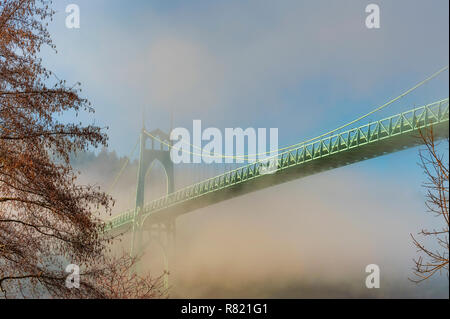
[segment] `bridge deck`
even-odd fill
[[[416,146],[422,143],[417,130],[432,127],[437,138],[449,137],[449,100],[445,99],[422,107],[417,108],[337,134],[306,144],[278,155],[277,160],[273,161],[270,168],[274,169],[276,164],[276,172],[272,174],[262,174],[264,165],[260,163],[254,163],[195,184],[153,201],[144,207],[142,216],[147,226],[229,199],[272,186],[317,173]],[[113,218],[106,231],[113,232],[124,232],[131,228],[134,217],[134,210],[130,210]]]

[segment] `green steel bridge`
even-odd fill
[[[149,242],[154,241],[160,245],[163,251],[165,271],[169,272],[169,261],[175,256],[175,239],[176,217],[245,194],[343,166],[392,153],[423,144],[423,140],[420,135],[421,131],[432,129],[436,140],[449,137],[449,102],[448,98],[415,108],[375,121],[364,122],[370,116],[410,93],[448,69],[446,66],[392,100],[364,115],[333,130],[306,141],[276,150],[273,156],[266,160],[253,162],[201,181],[178,190],[174,188],[174,165],[169,154],[173,147],[169,135],[158,129],[148,133],[143,125],[140,136],[140,148],[135,207],[116,215],[105,223],[102,236],[110,237],[131,232],[131,256],[140,256]],[[146,204],[144,198],[145,178],[156,161],[160,162],[164,168],[167,180],[167,194]],[[128,162],[127,160],[112,184],[114,185]],[[233,158],[250,158],[250,155],[233,156]],[[168,277],[166,273],[164,286],[168,287]],[[151,143],[150,147],[145,146],[149,139]],[[154,145],[159,142],[159,148]]]
[[[162,226],[166,231],[174,233],[176,217],[213,204],[262,189],[328,170],[420,145],[419,129],[433,128],[436,138],[449,137],[449,98],[420,107],[414,108],[404,112],[324,137],[283,152],[277,155],[276,159],[264,164],[258,162],[246,165],[191,185],[177,191],[173,191],[173,168],[168,151],[145,149],[145,139],[150,138],[143,129],[141,136],[141,149],[136,207],[119,214],[108,221],[106,228],[108,234],[124,233],[128,231],[149,230]],[[145,173],[156,158],[165,166],[168,182],[168,194],[144,205],[143,192]],[[268,165],[276,171],[272,174],[265,174],[261,171]],[[159,130],[159,136],[165,135]]]
[[[174,191],[174,167],[170,155],[170,148],[164,150],[161,143],[159,149],[154,147],[155,140],[171,146],[169,136],[160,130],[148,132],[143,127],[140,138],[140,153],[135,207],[117,215],[107,222],[104,235],[109,237],[132,232],[130,256],[140,256],[152,240],[162,247],[165,271],[164,284],[168,288],[168,275],[175,253],[175,240],[176,218],[189,212],[252,192],[325,171],[410,148],[421,144],[420,130],[432,129],[436,139],[449,138],[449,98],[416,108],[340,132],[336,129],[308,142],[301,143],[278,154],[268,161],[251,163],[178,190]],[[156,159],[163,165],[167,179],[167,195],[144,204],[144,194],[145,178]],[[151,139],[151,148],[146,148],[147,139]],[[343,127],[349,127],[357,121],[353,121]],[[133,271],[138,271],[139,263]]]

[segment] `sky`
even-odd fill
[[[74,83],[80,81],[86,94],[97,110],[95,122],[109,127],[111,148],[124,155],[129,153],[141,128],[143,109],[145,109],[145,123],[150,128],[169,129],[170,113],[174,113],[174,126],[191,128],[193,119],[201,119],[205,127],[279,127],[279,145],[287,145],[319,134],[364,114],[394,97],[448,64],[448,4],[446,0],[427,1],[380,1],[381,29],[367,29],[365,25],[365,7],[371,1],[281,1],[276,4],[271,1],[170,1],[135,1],[131,4],[119,1],[59,1],[55,3],[57,13],[50,29],[59,54],[50,53],[46,61],[59,77]],[[386,114],[394,114],[413,105],[422,105],[448,96],[448,72],[388,109]],[[80,8],[80,29],[66,29],[65,24],[65,5],[75,2]]]
[[[108,127],[109,147],[123,157],[130,153],[139,135],[143,119],[147,128],[168,130],[172,112],[175,126],[191,128],[193,119],[201,119],[204,127],[279,128],[279,146],[292,144],[313,137],[350,121],[385,103],[448,64],[449,57],[448,0],[343,1],[177,1],[61,0],[54,3],[57,13],[49,28],[58,52],[44,50],[45,63],[60,77],[71,83],[81,81],[84,94],[89,98],[96,110],[95,115],[81,116],[82,121]],[[291,210],[305,200],[314,208],[311,197],[324,206],[318,211],[330,211],[329,197],[335,197],[335,211],[350,220],[366,206],[360,225],[345,228],[351,234],[373,224],[368,214],[383,211],[378,220],[380,230],[393,223],[404,223],[401,240],[395,234],[395,226],[387,237],[379,231],[367,239],[373,246],[380,239],[388,247],[387,238],[396,241],[395,248],[409,253],[399,257],[391,252],[379,252],[380,259],[391,259],[397,274],[409,261],[414,251],[410,247],[409,236],[421,223],[434,221],[423,218],[423,174],[417,163],[417,149],[412,149],[349,166],[325,175],[294,182],[265,193],[269,196],[282,196]],[[448,97],[448,71],[369,119],[373,120]],[[65,6],[75,2],[80,8],[80,29],[66,29],[65,24]],[[367,29],[365,8],[370,2],[380,6],[381,29]],[[233,202],[234,207],[251,207],[254,201],[263,201],[259,193]],[[360,204],[345,208],[351,193],[356,188]],[[208,239],[204,228],[192,240]],[[300,197],[285,192],[292,188],[303,193]],[[226,211],[225,206],[216,205],[215,212]],[[318,218],[312,227],[324,224]],[[315,181],[309,190],[307,181]],[[267,207],[266,214],[273,217]]]

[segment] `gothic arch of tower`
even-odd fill
[[[167,180],[167,194],[174,192],[174,166],[170,156],[170,149],[166,146],[159,144],[159,148],[155,148],[155,141],[143,131],[141,134],[141,148],[139,161],[138,178],[135,208],[137,210],[141,210],[144,204],[145,178],[147,173],[155,161],[161,162],[165,172]],[[149,133],[154,136],[170,145],[169,135],[158,129]],[[151,148],[146,148],[145,146],[147,141],[151,141]]]
[[[152,136],[154,136],[168,145],[164,145],[160,143],[156,144],[154,140],[146,132],[143,127],[140,137],[140,147],[139,164],[137,180],[136,199],[133,226],[131,249],[130,255],[134,257],[141,256],[143,250],[148,243],[144,243],[143,237],[145,218],[143,214],[145,187],[145,178],[155,162],[159,162],[163,167],[166,176],[167,194],[174,192],[174,166],[170,156],[170,148],[166,146],[171,144],[169,135],[159,129],[149,132]],[[169,268],[169,256],[174,254],[175,244],[175,220],[171,220],[166,223],[149,227],[147,231],[148,235],[148,240],[155,240],[161,247],[164,253],[165,267],[168,274]],[[164,279],[165,286],[169,286],[167,274]],[[149,147],[145,146],[149,143]]]

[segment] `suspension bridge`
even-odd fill
[[[312,139],[280,149],[269,161],[249,163],[177,190],[174,189],[174,165],[170,158],[170,150],[173,146],[167,134],[160,130],[149,132],[143,127],[139,141],[140,147],[136,199],[135,207],[116,215],[106,223],[105,233],[111,236],[122,233],[132,232],[131,255],[139,255],[151,240],[157,240],[165,252],[165,264],[167,270],[169,257],[174,252],[176,221],[177,217],[211,205],[259,190],[325,171],[410,148],[422,144],[419,131],[432,128],[436,139],[449,138],[449,98],[401,112],[375,121],[367,121],[367,117],[386,107],[430,80],[449,67],[446,67],[394,99],[365,115],[342,126]],[[159,161],[165,169],[167,181],[167,195],[145,203],[144,198],[145,176],[155,161]],[[150,147],[146,147],[148,140],[152,141]],[[265,174],[267,169],[271,170],[271,174]],[[144,233],[148,233],[148,238],[144,239]],[[155,142],[160,146],[155,148]],[[365,119],[366,123],[361,124]]]

